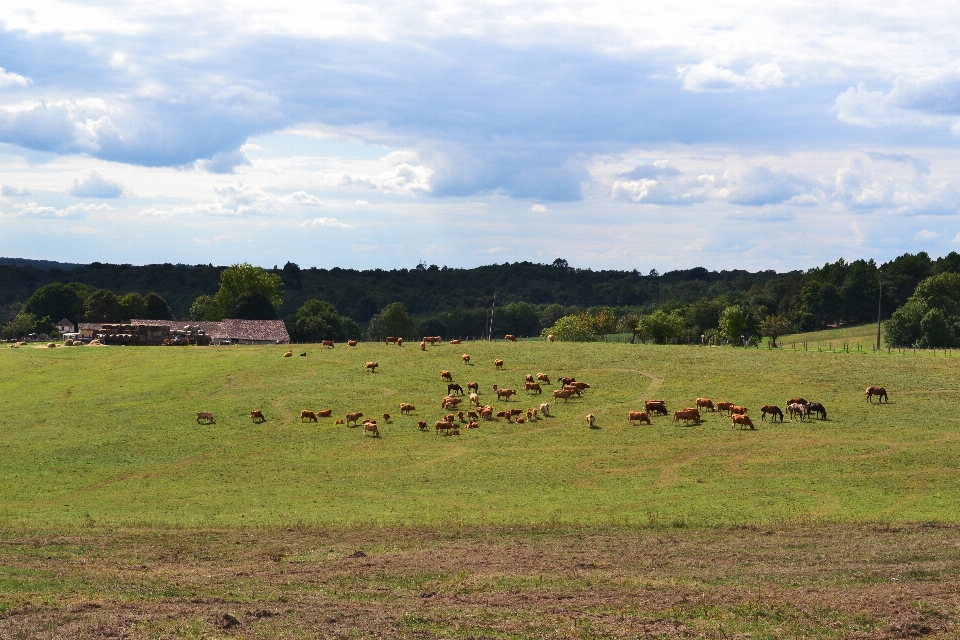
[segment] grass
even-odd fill
[[[863,350],[869,350],[876,345],[877,325],[872,324],[845,326],[839,328],[793,334],[779,338],[777,342],[785,348],[791,348],[795,343],[798,348],[802,348],[802,343],[807,343],[808,348],[816,349],[819,344],[825,350],[830,344],[833,348],[840,349],[845,344],[851,345],[855,349],[857,344],[861,345]],[[885,330],[881,330],[881,344],[884,346]]]
[[[503,343],[436,346],[428,351],[368,344],[331,350],[306,345],[307,357],[281,358],[284,347],[7,349],[0,351],[0,392],[7,401],[0,447],[0,521],[12,526],[139,525],[187,526],[524,525],[543,523],[672,523],[679,527],[801,521],[957,521],[960,496],[957,401],[960,358],[948,356],[801,352],[619,344]],[[457,382],[479,381],[483,400],[499,407],[534,407],[547,398],[521,397],[509,403],[492,401],[492,383],[523,389],[523,374],[572,375],[593,385],[583,399],[551,403],[555,417],[524,425],[489,422],[456,438],[418,432],[415,421],[440,419],[441,369],[451,369]],[[699,426],[677,426],[668,418],[655,418],[653,426],[629,426],[625,415],[650,397],[664,398],[671,409],[690,405],[700,395],[747,405],[758,425],[756,432],[731,430],[729,420],[709,413]],[[334,413],[397,414],[400,401],[414,403],[418,411],[380,424],[381,438],[364,437],[359,428],[299,422],[300,409],[332,408]],[[825,404],[830,420],[770,425],[759,421],[759,406],[799,395]],[[866,404],[862,392],[868,384],[885,384],[893,402],[882,406]],[[218,421],[209,427],[195,423],[197,410],[213,411]],[[254,426],[247,415],[254,407],[264,410],[268,422]],[[584,415],[594,412],[599,429],[586,429]],[[381,363],[373,376],[362,369],[368,359]],[[497,356],[507,363],[500,373],[491,364]],[[463,351],[473,356],[470,366],[459,361]]]

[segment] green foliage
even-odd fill
[[[213,296],[206,295],[202,295],[197,297],[191,306],[189,316],[191,320],[198,321],[218,321],[223,319],[223,314],[220,309],[219,305]]]
[[[957,338],[960,331],[960,274],[944,272],[925,279],[918,284],[913,294],[904,305],[897,310],[886,323],[886,342],[892,346],[899,347],[919,346],[924,347],[949,347],[957,344]]]
[[[264,298],[274,309],[272,317],[276,317],[276,310],[282,305],[281,279],[278,274],[269,272],[247,263],[233,265],[222,272],[220,278],[220,288],[215,297],[224,317],[236,317],[242,301],[247,306],[244,311],[248,309],[261,311]]]
[[[558,320],[553,326],[543,329],[541,336],[554,335],[555,339],[564,342],[592,342],[600,339],[596,324],[593,317],[586,313],[565,316]]]
[[[929,309],[925,302],[919,299],[911,299],[901,307],[884,323],[886,332],[886,343],[895,347],[904,347],[916,345],[922,337],[922,329],[921,324]]]
[[[595,330],[601,337],[616,332],[618,323],[617,318],[613,311],[608,307],[604,307],[593,316]]]
[[[920,322],[921,335],[919,346],[925,348],[939,348],[952,347],[956,345],[956,338],[947,323],[944,313],[939,308],[934,308],[929,310]]]
[[[164,298],[157,293],[151,291],[145,298],[146,309],[145,312],[145,318],[155,320],[173,320],[174,316],[169,306]]]
[[[789,333],[793,328],[792,324],[784,315],[767,315],[765,319],[760,323],[760,332],[771,339],[771,346],[776,348],[778,338]]]
[[[143,296],[134,292],[119,297],[118,300],[120,308],[121,319],[128,320],[135,318],[147,318],[147,303]]]
[[[327,339],[339,342],[343,342],[350,339],[359,339],[362,333],[358,324],[350,318],[341,316],[337,312],[328,302],[316,300],[308,300],[296,313],[288,328],[292,340],[300,342],[317,342]]]
[[[75,323],[83,318],[84,309],[83,304],[85,298],[81,298],[75,287],[71,287],[60,283],[52,283],[36,290],[23,307],[23,312],[40,317],[46,316],[56,318],[55,322],[65,318]]]
[[[251,320],[272,320],[277,318],[276,309],[267,297],[261,293],[256,292],[254,293],[245,293],[240,296],[237,301],[235,310],[231,317],[240,319]]]
[[[401,337],[408,341],[417,337],[415,324],[403,303],[395,302],[386,306],[382,311],[371,318],[368,333],[369,340],[379,341],[389,336]]]
[[[5,337],[12,338],[21,338],[26,336],[34,331],[37,320],[35,315],[21,311],[10,323],[4,326],[3,331]]]
[[[720,318],[719,325],[720,334],[730,343],[739,346],[743,346],[744,340],[754,336],[748,335],[748,314],[740,305],[731,305],[724,310]]]
[[[662,309],[658,309],[650,315],[638,317],[634,333],[635,337],[645,343],[649,340],[653,340],[654,344],[666,344],[676,339],[681,335],[685,323],[684,319],[678,311],[668,313]]]
[[[98,289],[89,295],[84,302],[84,317],[87,322],[113,323],[121,321],[120,306],[116,295],[110,291],[105,289]]]

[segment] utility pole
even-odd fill
[[[877,350],[879,351],[881,347],[881,314],[882,292],[882,271],[878,271],[879,275],[880,282],[878,298],[878,312],[877,335]]]
[[[492,341],[492,331],[494,320],[495,307],[496,295],[496,291],[494,294],[490,317],[488,327],[488,341]]]

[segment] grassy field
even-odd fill
[[[795,343],[799,350],[806,341],[808,349],[815,349],[819,346],[823,349],[833,348],[842,349],[845,344],[855,349],[858,344],[862,346],[863,350],[869,351],[876,343],[876,324],[865,324],[824,330],[787,335],[778,339],[778,343],[787,348],[792,348]],[[885,346],[885,331],[881,330],[881,344]]]
[[[960,452],[958,356],[927,353],[889,354],[530,341],[444,345],[421,352],[413,346],[294,347],[308,356],[285,358],[278,347],[156,348],[93,347],[0,349],[0,389],[6,405],[0,435],[0,638],[293,638],[336,637],[458,638],[783,637],[832,638],[956,637],[960,615]],[[498,408],[552,405],[554,417],[523,425],[488,422],[455,438],[416,431],[415,421],[442,417],[440,369],[450,369],[456,382],[479,381],[483,400]],[[757,422],[757,431],[731,429],[729,419],[708,413],[699,425],[675,425],[670,418],[655,418],[652,426],[630,426],[625,417],[647,398],[663,398],[671,409],[690,406],[698,395],[745,404]],[[583,398],[566,403],[531,396],[493,402],[492,384],[522,389],[524,373],[574,376],[593,385]],[[758,407],[796,395],[827,405],[828,421],[760,423]],[[352,410],[380,418],[381,439],[328,421],[300,423],[303,409],[332,408],[337,418]],[[891,403],[867,405],[862,394],[867,384],[885,384]],[[384,423],[380,413],[397,414],[400,401],[417,405],[417,412]],[[195,411],[213,411],[216,424],[197,425]],[[262,409],[268,422],[252,425],[249,410]],[[368,359],[381,363],[376,375],[363,371]],[[597,430],[585,427],[586,413],[597,415]]]

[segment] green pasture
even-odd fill
[[[840,349],[847,345],[854,350],[859,343],[863,350],[869,350],[876,345],[877,324],[871,324],[846,326],[833,329],[792,334],[778,338],[778,344],[785,348],[792,348],[795,343],[797,349],[802,348],[802,343],[807,343],[807,349],[815,349],[819,346],[823,349],[833,348]],[[881,344],[885,345],[884,340],[886,333],[882,329],[881,336]]]
[[[288,526],[524,524],[554,522],[650,524],[675,526],[794,521],[958,521],[960,500],[960,355],[831,353],[808,351],[528,341],[442,345],[421,353],[416,345],[295,346],[294,358],[281,357],[287,347],[89,347],[0,349],[0,390],[5,404],[0,429],[0,520],[7,526],[217,525]],[[457,437],[438,436],[432,431],[446,387],[438,373],[449,368],[457,382],[479,381],[482,400],[499,408],[552,405],[554,417],[524,425],[488,422]],[[758,430],[732,430],[729,419],[708,413],[700,425],[676,426],[670,418],[655,418],[652,426],[630,426],[625,415],[651,397],[665,400],[670,409],[690,406],[699,395],[746,405]],[[524,373],[574,376],[593,385],[583,399],[555,403],[548,395],[495,402],[491,384],[523,390]],[[799,395],[825,404],[830,420],[779,424],[761,423],[759,406]],[[382,438],[365,437],[360,428],[299,422],[299,411],[332,408],[337,418],[352,410],[378,417]],[[862,390],[872,383],[885,385],[892,401],[882,406],[866,404]],[[214,412],[216,424],[197,425],[197,410]],[[251,409],[262,409],[268,422],[255,426],[248,418]],[[400,401],[418,406],[413,416],[399,416]],[[586,429],[586,413],[596,414],[598,429]],[[380,362],[375,375],[363,370],[368,359]],[[431,424],[429,433],[416,430],[418,418]],[[504,371],[494,371],[494,358],[505,360]],[[379,417],[384,411],[395,415],[388,425]],[[459,360],[464,351],[473,357],[469,366]]]

